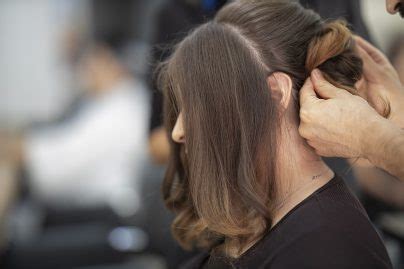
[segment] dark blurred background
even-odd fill
[[[162,98],[154,83],[153,71],[157,63],[170,55],[170,48],[195,26],[210,18],[227,1],[219,0],[0,0],[0,268],[45,268],[115,269],[138,268],[157,269],[176,268],[195,253],[181,250],[170,235],[171,214],[164,207],[160,191],[168,150],[165,131],[162,127]],[[354,167],[341,159],[327,159],[328,164],[343,176],[364,204],[372,220],[384,239],[396,269],[404,268],[404,186],[379,170],[367,168],[365,163]],[[403,22],[385,12],[384,1],[362,0],[333,1],[329,0],[301,0],[302,5],[315,9],[325,18],[344,17],[356,33],[373,42],[388,54],[404,81],[404,31]]]

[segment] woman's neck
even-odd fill
[[[279,163],[277,171],[277,198],[274,205],[274,213],[272,227],[277,223],[290,211],[297,205],[314,192],[325,184],[334,177],[334,173],[313,150],[298,133],[297,127],[295,128],[292,127],[288,129],[287,140],[284,135],[281,143],[279,155]]]

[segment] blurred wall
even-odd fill
[[[71,98],[72,93],[67,84],[69,72],[63,64],[62,53],[62,37],[67,27],[67,22],[85,20],[88,14],[87,0],[73,0],[69,1],[57,0],[1,0],[0,5],[0,126],[5,127],[18,127],[32,120],[45,120],[53,118],[62,111]]]
[[[389,48],[394,38],[399,34],[404,35],[404,20],[397,15],[393,16],[387,13],[384,0],[362,0],[362,13],[365,20],[374,39],[377,44],[382,50],[386,52]]]

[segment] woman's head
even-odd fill
[[[284,121],[297,121],[297,92],[313,69],[318,67],[336,85],[354,92],[354,85],[361,75],[361,60],[355,55],[351,33],[342,22],[325,22],[314,12],[303,8],[297,3],[288,1],[247,0],[233,2],[219,11],[214,20],[198,27],[176,46],[174,53],[162,67],[160,74],[160,83],[165,95],[165,122],[172,146],[172,155],[163,186],[164,198],[168,207],[177,213],[173,226],[174,235],[184,246],[197,245],[210,248],[218,245],[225,253],[235,256],[247,245],[260,236],[270,226],[276,190],[277,162],[280,150],[278,146],[284,132],[282,128]]]

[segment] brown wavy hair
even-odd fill
[[[221,252],[232,257],[237,257],[250,245],[262,236],[272,226],[273,204],[276,193],[276,173],[280,116],[277,98],[268,90],[267,77],[274,72],[284,72],[292,78],[295,96],[312,70],[319,67],[332,83],[355,93],[355,82],[360,79],[362,72],[362,62],[356,55],[351,32],[342,21],[324,22],[316,12],[304,8],[295,1],[245,0],[231,3],[220,10],[214,19],[198,27],[176,46],[171,57],[161,65],[159,72],[159,84],[165,96],[164,101],[165,124],[172,150],[162,190],[166,206],[175,213],[176,217],[172,224],[172,233],[184,248],[200,247]],[[184,145],[175,144],[170,135],[180,112],[182,110],[186,137]],[[295,97],[296,109],[299,103]]]

